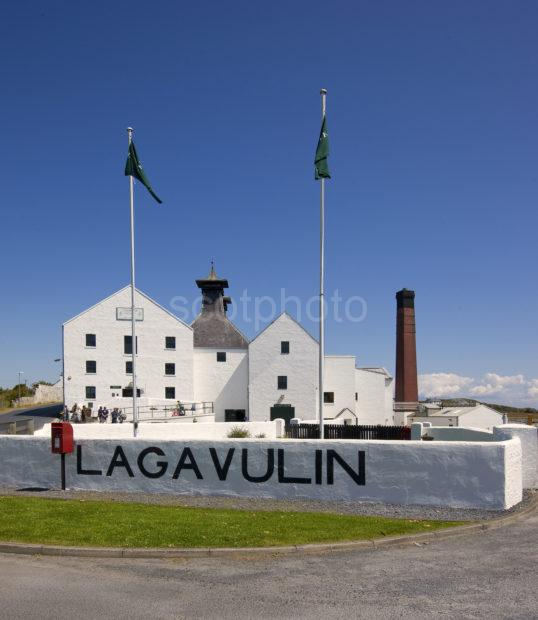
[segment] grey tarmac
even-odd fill
[[[128,560],[34,556],[0,554],[0,597],[3,619],[112,618],[116,619],[225,618],[532,618],[538,617],[538,511],[534,511],[510,525],[472,535],[422,544],[357,552],[351,551],[304,555],[198,558],[167,560]]]

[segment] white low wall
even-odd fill
[[[435,440],[448,441],[494,441],[494,436],[493,432],[469,427],[449,427],[435,426],[425,427],[421,424],[423,426],[422,435],[427,435],[434,438]]]
[[[103,440],[77,439],[75,453],[67,456],[67,486],[74,489],[137,491],[161,493],[283,498],[306,498],[326,500],[369,501],[494,509],[507,509],[522,500],[521,441],[516,438],[500,442],[447,442],[312,440],[190,440],[175,441],[119,438]],[[31,486],[58,487],[60,482],[60,456],[50,454],[50,440],[44,437],[0,436],[0,485],[19,488]]]
[[[494,437],[496,441],[500,441],[515,437],[519,438],[521,443],[522,457],[522,481],[524,489],[538,488],[538,428],[522,424],[507,424],[493,429]]]
[[[237,427],[248,430],[252,438],[262,434],[268,439],[275,439],[283,436],[284,430],[284,420],[277,419],[273,421],[263,422],[227,422],[195,423],[185,424],[179,421],[171,421],[163,423],[140,422],[138,429],[138,438],[150,440],[156,439],[163,440],[170,440],[203,439],[207,440],[226,439],[230,431]],[[127,439],[133,437],[133,424],[90,423],[92,424],[73,424],[74,439]],[[51,437],[51,427],[50,423],[43,426],[43,428],[35,432],[34,436]]]

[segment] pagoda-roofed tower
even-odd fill
[[[231,299],[224,295],[224,289],[228,287],[228,281],[217,276],[212,261],[209,275],[203,279],[197,279],[196,283],[202,292],[202,307],[200,313],[192,324],[194,335],[194,347],[223,348],[229,348],[248,349],[248,341],[226,316],[227,307],[231,303]]]

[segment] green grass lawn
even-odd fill
[[[132,547],[228,547],[265,546],[358,540],[424,532],[458,525],[462,522],[426,521],[320,513],[248,511],[197,508],[98,501],[64,500],[21,497],[0,497],[0,541],[89,546]]]

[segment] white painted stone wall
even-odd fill
[[[493,428],[494,439],[498,441],[516,437],[520,440],[523,458],[522,463],[523,488],[538,488],[538,428],[522,424],[507,424]]]
[[[130,439],[114,440],[78,440],[79,462],[77,469],[77,453],[67,456],[67,487],[77,489],[139,491],[160,493],[281,498],[308,498],[326,500],[367,501],[494,509],[506,509],[522,500],[521,441],[517,438],[499,442],[327,441],[310,440],[191,440],[177,441]],[[0,435],[0,485],[15,488],[31,486],[58,487],[60,483],[60,456],[50,454],[50,438]],[[330,449],[342,460],[354,477],[337,461],[333,463],[334,480],[328,480]],[[250,476],[268,474],[265,481],[253,482],[246,479],[242,466],[243,458]],[[141,463],[148,473],[155,473],[159,477],[149,478],[142,473]],[[222,470],[228,457],[230,466],[225,476]],[[178,467],[179,462],[191,468]],[[221,478],[215,463],[221,468]]]
[[[355,371],[355,390],[357,393],[356,411],[359,425],[394,425],[394,420],[392,393],[392,378],[387,376],[378,369],[367,369],[357,368]]]
[[[126,373],[126,363],[132,356],[124,353],[124,336],[131,334],[131,321],[116,320],[116,307],[130,307],[130,285],[121,290],[64,324],[64,346],[66,398],[67,406],[91,402],[97,407],[102,405],[110,407],[132,407],[132,398],[121,398],[121,389],[111,389],[111,386],[128,387],[133,377]],[[143,392],[139,401],[140,406],[152,404],[172,405],[176,400],[193,401],[193,334],[191,328],[137,290],[135,296],[135,306],[144,310],[144,320],[136,322],[136,330],[138,338],[137,379],[138,386]],[[90,348],[85,346],[85,333],[96,333],[96,348]],[[97,361],[97,374],[86,374],[85,360]],[[90,402],[85,396],[85,386],[96,386],[96,399]],[[176,350],[166,350],[165,345],[165,336],[174,336],[176,340]],[[165,400],[165,387],[175,387],[176,394],[175,400]],[[175,363],[175,376],[165,376],[165,362]]]
[[[318,343],[289,314],[282,314],[249,344],[249,416],[251,420],[270,420],[270,408],[275,404],[289,404],[295,407],[295,416],[301,418],[317,417],[318,357]],[[288,390],[278,390],[277,385],[278,375],[288,376]],[[281,354],[281,341],[290,341],[290,354]]]
[[[59,403],[63,402],[63,392],[62,381],[61,379],[53,385],[39,384],[36,388],[33,396],[23,397],[14,401],[18,405],[27,405],[45,403]]]
[[[449,441],[493,441],[495,440],[493,432],[475,428],[459,427],[451,427],[435,426],[433,425],[423,429],[421,434],[430,436],[434,438],[434,440]]]
[[[226,422],[192,423],[188,424],[173,420],[165,423],[153,423],[143,422],[138,425],[138,438],[145,440],[153,439],[168,440],[203,439],[209,440],[220,439],[226,439],[230,431],[237,427],[248,430],[252,438],[262,434],[268,439],[274,439],[284,436],[284,424],[282,420],[277,420],[266,422]],[[128,439],[133,437],[133,429],[131,424],[73,424],[74,440],[91,439]],[[51,438],[51,427],[50,423],[44,425],[41,429],[35,432],[34,436]]]
[[[453,407],[453,415],[448,414],[439,416],[414,415],[410,417],[410,423],[419,422],[421,423],[428,422],[433,426],[469,427],[492,431],[493,427],[497,426],[502,424],[502,414],[484,405],[480,405],[475,407],[470,407],[468,412],[465,412],[459,415],[454,415],[463,408]]]
[[[334,392],[334,404],[329,404],[325,403],[323,408],[325,420],[329,423],[340,414],[344,418],[355,420],[356,410],[355,393],[356,389],[355,380],[355,356],[325,356],[325,362],[324,385],[324,392]],[[351,415],[345,412],[344,409],[350,409]]]
[[[215,421],[225,421],[225,409],[243,409],[248,417],[248,351],[243,349],[228,349],[194,348],[194,401],[199,402],[214,402]],[[217,352],[226,352],[226,362],[217,362]]]

